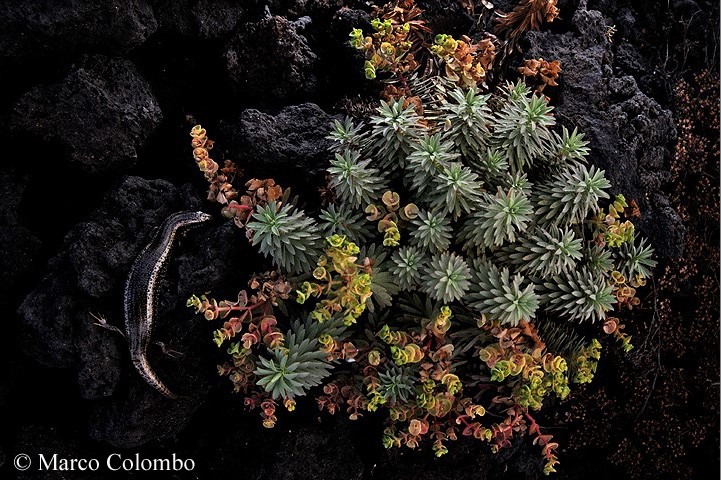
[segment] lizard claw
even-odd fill
[[[91,318],[94,320],[93,325],[106,329],[119,334],[124,337],[126,336],[123,331],[117,327],[110,325],[104,317],[100,315],[95,314],[92,312],[88,312]]]

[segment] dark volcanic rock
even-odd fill
[[[613,193],[622,193],[629,199],[636,199],[642,210],[641,229],[650,236],[659,257],[675,257],[681,255],[684,227],[663,193],[659,191],[669,179],[668,161],[676,133],[671,112],[662,108],[656,101],[641,92],[633,76],[622,74],[627,69],[635,73],[644,69],[633,46],[625,44],[618,56],[621,65],[615,71],[616,61],[609,42],[605,36],[607,22],[599,12],[580,6],[571,20],[575,31],[560,35],[549,32],[529,32],[526,37],[529,44],[526,56],[560,61],[563,68],[560,93],[555,96],[556,114],[561,124],[576,126],[587,135],[591,149],[591,161],[606,171],[607,178],[613,183]]]
[[[12,312],[17,308],[18,297],[43,262],[39,261],[41,253],[41,242],[32,232],[21,223],[18,210],[23,194],[29,187],[29,175],[19,173],[13,170],[2,170],[0,174],[0,250],[0,309],[6,313],[2,319],[2,328],[3,332],[0,336],[0,424],[9,425],[17,416],[8,406],[17,378],[24,373],[24,361],[16,354],[15,317]],[[5,451],[0,446],[0,475],[5,461]]]
[[[0,31],[0,60],[35,59],[40,56],[58,55],[68,57],[74,54],[88,52],[123,53],[141,44],[156,30],[157,26],[151,7],[145,0],[75,0],[53,1],[19,0],[5,3],[3,9],[3,27]]]
[[[297,179],[320,174],[327,167],[329,141],[325,138],[330,132],[331,117],[314,104],[308,103],[300,105],[286,107],[274,116],[255,109],[244,110],[237,121],[226,123],[221,126],[221,132],[224,137],[219,143],[227,147],[231,157],[237,160],[241,166],[254,174],[272,176],[278,180],[282,178],[293,179],[295,184],[299,183]]]
[[[218,414],[205,405],[199,414],[207,417],[193,420],[204,426],[193,439],[191,456],[205,459],[198,472],[200,478],[309,479],[338,479],[361,478],[365,468],[362,451],[367,445],[360,445],[365,432],[359,424],[367,427],[368,422],[363,421],[355,422],[341,415],[316,415],[314,402],[304,402],[303,409],[308,408],[308,414],[281,414],[277,425],[271,429],[263,428],[258,414],[247,415],[234,393],[215,400],[223,404],[223,421],[212,421]],[[384,450],[377,437],[368,440],[380,451]],[[213,445],[225,445],[219,449]]]
[[[450,34],[456,37],[467,33],[474,23],[477,20],[469,14],[460,2],[453,0],[421,0],[416,2],[424,11],[423,17],[434,32]],[[479,13],[485,8],[481,5],[477,5],[475,10]]]
[[[36,261],[40,247],[40,240],[28,229],[19,222],[19,208],[23,194],[28,187],[29,175],[10,171],[1,171],[0,176],[0,198],[4,199],[0,207],[0,308],[7,308],[11,289],[14,287],[19,277],[37,268]]]
[[[154,3],[155,16],[158,20],[160,31],[166,33],[175,33],[185,36],[198,37],[202,39],[210,39],[222,37],[232,32],[245,13],[242,3],[235,0],[159,0]]]
[[[130,61],[99,56],[87,57],[61,83],[39,86],[22,96],[13,107],[10,122],[11,131],[61,145],[68,153],[74,166],[89,174],[121,172],[133,166],[137,159],[137,152],[162,119],[160,108],[148,84]]]
[[[22,317],[19,333],[23,352],[34,361],[44,366],[57,367],[69,367],[74,365],[77,354],[77,348],[74,341],[74,327],[78,306],[75,300],[75,291],[62,276],[50,274],[25,299],[20,308],[19,313]],[[116,373],[109,376],[117,377]]]
[[[175,400],[169,400],[150,390],[148,386],[137,382],[132,382],[128,389],[108,401],[99,401],[92,405],[89,422],[89,436],[94,440],[105,442],[115,447],[126,448],[136,447],[153,440],[166,438],[175,435],[185,427],[190,417],[207,391],[207,386],[194,390],[192,397]],[[165,379],[162,373],[172,370],[167,361],[163,369],[163,363],[156,360],[156,371],[159,377]],[[195,378],[187,378],[186,385],[198,386]],[[175,369],[177,376],[187,374],[187,370],[179,372]]]
[[[314,69],[317,57],[310,48],[306,38],[299,32],[302,22],[292,22],[280,16],[269,16],[258,22],[243,24],[228,43],[226,48],[225,57],[230,78],[242,98],[253,103],[276,103],[308,95],[316,90],[316,76]]]
[[[267,478],[282,478],[290,480],[302,480],[312,478],[336,479],[340,480],[347,479],[349,471],[360,473],[363,469],[363,465],[353,445],[349,429],[348,421],[338,421],[334,419],[330,422],[336,426],[336,430],[332,433],[316,425],[304,425],[297,429],[285,433],[280,441],[276,451],[276,455],[268,464],[261,476]]]
[[[331,34],[335,42],[343,46],[347,44],[348,33],[354,28],[360,28],[365,31],[369,31],[372,27],[370,23],[371,18],[369,13],[359,9],[341,8],[333,16],[331,24]],[[344,59],[336,59],[337,62]]]
[[[461,436],[457,441],[448,442],[448,453],[438,458],[421,449],[410,451],[395,448],[387,451],[384,460],[376,467],[380,478],[404,480],[430,480],[448,477],[450,471],[455,480],[481,480],[501,478],[537,479],[542,468],[542,460],[533,447],[519,439],[515,440],[513,444],[495,454],[491,453],[487,446],[475,439]]]

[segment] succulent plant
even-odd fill
[[[610,182],[604,177],[604,171],[593,167],[587,169],[584,165],[576,163],[567,165],[552,179],[538,185],[533,197],[535,212],[540,222],[546,224],[579,223],[586,219],[590,213],[596,213],[599,209],[598,203],[600,199],[608,199],[609,195],[605,190],[610,188]]]
[[[438,211],[443,211],[455,218],[459,218],[462,213],[470,213],[477,208],[482,198],[481,194],[482,184],[477,174],[472,172],[469,168],[457,162],[453,162],[436,176],[434,180],[435,189],[430,194],[432,208]]]
[[[476,212],[469,216],[460,232],[459,239],[464,242],[464,249],[481,248],[502,245],[506,242],[513,242],[527,227],[531,220],[532,208],[527,196],[511,187],[506,193],[499,187],[497,194],[493,196],[486,194],[483,201]]]
[[[362,244],[372,236],[365,224],[365,220],[362,213],[354,213],[345,207],[341,207],[331,204],[325,209],[321,210],[319,215],[320,223],[324,236],[328,237],[334,234],[346,235],[353,242]]]
[[[651,269],[657,265],[656,261],[652,259],[653,250],[650,246],[646,244],[646,239],[641,239],[640,243],[636,245],[632,243],[624,243],[621,247],[618,253],[620,272],[628,277],[635,275],[639,275],[642,277],[647,278],[651,276]]]
[[[487,180],[495,181],[497,179],[505,175],[509,168],[507,161],[503,153],[497,150],[491,149],[487,149],[479,155],[469,160],[469,164],[482,172],[487,176]]]
[[[261,253],[272,258],[274,264],[284,271],[295,273],[312,270],[316,259],[320,253],[320,230],[315,221],[288,203],[269,202],[266,206],[259,206],[252,215],[252,221],[248,223],[247,228],[253,231],[252,244],[258,247]]]
[[[350,117],[346,117],[342,123],[338,120],[333,120],[333,130],[326,138],[332,141],[331,151],[341,153],[347,150],[358,150],[363,146],[365,139],[361,131],[360,127],[356,126]]]
[[[557,227],[550,227],[546,229],[539,227],[530,235],[521,239],[519,243],[505,246],[496,253],[496,257],[500,262],[512,265],[517,272],[528,272],[532,274],[543,276],[550,275],[557,275],[575,268],[576,262],[582,258],[582,240],[576,237],[572,230],[567,228],[563,230]]]
[[[389,414],[383,445],[413,447],[429,439],[437,456],[447,452],[446,443],[457,436],[471,436],[491,442],[495,450],[513,444],[517,432],[526,432],[542,447],[547,474],[554,470],[556,445],[531,416],[550,394],[565,399],[572,383],[591,381],[600,355],[600,345],[590,333],[595,326],[619,339],[625,352],[632,347],[619,319],[607,314],[639,305],[636,293],[656,265],[650,245],[639,237],[632,220],[639,208],[619,194],[608,203],[610,184],[603,171],[586,163],[590,145],[577,130],[557,129],[547,98],[532,94],[525,82],[506,84],[499,92],[479,93],[495,55],[490,41],[437,36],[431,48],[442,68],[441,78],[415,73],[415,52],[425,47],[421,33],[427,31],[412,0],[402,0],[378,9],[371,36],[354,29],[351,44],[366,54],[365,74],[392,73],[380,107],[369,119],[332,122],[328,189],[324,189],[318,223],[288,200],[289,195],[271,180],[255,180],[245,196],[231,180],[238,170],[208,161],[209,141],[201,128],[194,129],[195,156],[215,198],[226,200],[223,211],[238,210],[233,220],[277,269],[251,280],[252,296],[244,292],[236,300],[216,302],[204,295],[192,297],[188,303],[209,320],[222,320],[215,342],[227,346],[230,360],[218,368],[221,375],[228,376],[251,408],[259,408],[266,427],[276,423],[276,400],[291,410],[297,397],[322,384],[316,399],[321,410],[346,413],[352,418],[383,409]],[[555,2],[522,1],[535,16],[545,8],[553,14]],[[486,410],[480,403],[495,410],[491,418],[481,419]],[[293,321],[290,330],[280,329],[280,323]],[[581,321],[598,324],[578,328]]]
[[[452,161],[458,157],[458,154],[451,152],[453,145],[447,141],[441,140],[441,135],[437,133],[433,135],[422,137],[412,144],[412,149],[407,159],[406,176],[406,181],[410,180],[410,187],[420,195],[432,190],[434,178],[446,170]]]
[[[604,319],[608,311],[612,310],[616,299],[612,293],[612,287],[606,284],[603,277],[594,275],[587,269],[581,268],[568,271],[556,276],[545,278],[541,285],[541,302],[549,312],[558,312],[567,318],[579,321],[589,320],[594,321]]]
[[[395,404],[399,402],[406,402],[415,394],[415,378],[407,374],[397,367],[392,367],[385,372],[381,372],[379,375],[381,394],[386,402],[390,404]]]
[[[494,134],[491,138],[491,146],[505,153],[512,173],[524,170],[533,165],[536,160],[542,160],[551,153],[554,139],[550,129],[555,123],[555,119],[550,113],[553,108],[547,105],[547,99],[534,95],[530,97],[521,96],[515,100],[506,103],[500,112],[498,112],[494,128]]]
[[[461,299],[470,286],[471,272],[469,266],[462,257],[452,253],[444,252],[439,256],[432,259],[429,263],[424,272],[427,279],[424,284],[424,288],[431,298],[442,301],[446,303]]]
[[[297,330],[289,332],[286,338],[286,347],[273,349],[271,358],[259,357],[260,365],[254,372],[258,377],[257,384],[270,393],[273,399],[291,399],[295,397],[304,395],[309,388],[319,385],[323,379],[330,375],[330,366],[325,360],[325,353],[318,349],[319,343],[316,337],[310,336],[304,327],[300,326]]]
[[[497,319],[500,323],[515,326],[522,320],[529,321],[533,319],[539,304],[539,299],[534,290],[534,284],[528,281],[520,274],[515,274],[512,278],[508,268],[499,269],[491,263],[486,261],[480,261],[475,265],[474,280],[471,292],[468,296],[470,306],[480,312],[486,315],[491,319]]]
[[[392,271],[393,266],[388,251],[374,244],[371,245],[361,251],[361,256],[369,259],[372,265],[373,270],[371,287],[373,294],[369,301],[370,309],[373,312],[373,304],[383,307],[388,307],[392,305],[394,296],[401,290],[397,278]]]
[[[394,170],[405,167],[407,157],[411,150],[411,146],[418,138],[421,132],[420,119],[414,110],[412,105],[404,106],[404,97],[394,101],[387,102],[383,101],[378,109],[378,115],[373,117],[371,121],[371,133],[369,139],[369,146],[375,153],[376,165],[382,170]]]
[[[466,162],[481,156],[487,149],[490,133],[488,126],[492,123],[492,111],[488,105],[489,95],[480,95],[474,86],[466,91],[458,87],[448,93],[447,102],[442,109],[447,131],[445,137],[450,140]]]
[[[612,252],[606,249],[596,246],[590,246],[585,249],[584,257],[587,266],[593,274],[606,274],[612,270],[614,266],[612,256]]]
[[[588,146],[588,142],[584,140],[585,135],[578,132],[576,128],[570,133],[564,125],[561,136],[557,132],[553,132],[556,144],[555,161],[563,163],[570,161],[584,161],[586,156],[590,153]]]
[[[412,223],[415,228],[411,233],[414,244],[424,249],[434,251],[442,251],[447,249],[450,244],[451,238],[451,229],[450,222],[442,213],[421,211]]]
[[[378,170],[370,166],[370,160],[361,160],[359,151],[345,150],[343,154],[337,153],[328,170],[330,177],[330,186],[335,189],[339,197],[353,207],[362,207],[371,203],[380,196],[380,192],[386,188],[385,180],[378,175]]]
[[[527,174],[518,172],[512,175],[509,173],[505,174],[502,178],[503,189],[513,189],[528,196],[532,193],[533,184],[528,179]]]
[[[396,278],[398,284],[402,290],[410,291],[418,287],[421,282],[426,261],[426,257],[422,251],[416,247],[410,246],[399,248],[394,254],[392,258],[395,266],[390,270]]]

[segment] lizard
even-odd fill
[[[172,250],[176,235],[180,230],[210,220],[211,216],[202,212],[184,211],[170,215],[162,224],[151,241],[147,244],[134,261],[126,281],[124,293],[124,311],[125,329],[132,362],[135,368],[147,383],[167,398],[174,399],[179,398],[165,386],[152,369],[147,360],[147,352],[154,324],[155,310],[155,293],[157,282]]]

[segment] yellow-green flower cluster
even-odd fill
[[[481,350],[481,359],[491,367],[491,380],[501,382],[506,381],[510,377],[519,377],[510,381],[513,386],[513,398],[519,405],[536,410],[541,408],[543,399],[548,393],[553,392],[562,400],[571,392],[568,383],[568,366],[566,360],[562,357],[547,353],[542,356],[508,351],[503,352],[503,358],[498,359],[498,355],[503,350],[497,345],[492,345]]]
[[[434,391],[436,384],[432,379],[425,379],[422,384],[422,391],[418,394],[417,399],[417,403],[419,407],[423,408],[427,408],[432,407],[435,402]]]
[[[400,232],[397,225],[394,221],[387,221],[384,226],[383,229],[384,236],[383,243],[384,246],[398,246],[401,238]]]
[[[421,349],[417,344],[413,343],[411,338],[407,333],[398,331],[393,331],[385,324],[377,334],[382,341],[390,345],[391,353],[394,363],[399,366],[410,363],[416,363],[423,359],[424,355]]]
[[[334,235],[327,238],[329,246],[318,262],[317,267],[313,272],[313,276],[318,282],[305,281],[297,292],[297,302],[302,304],[312,297],[325,297],[320,300],[311,314],[317,321],[322,322],[328,320],[336,313],[342,315],[345,324],[349,325],[355,323],[358,317],[365,311],[366,301],[372,294],[371,289],[371,268],[369,264],[360,265],[356,264],[357,256],[360,250],[356,244],[347,240],[345,236]]]
[[[458,46],[458,42],[450,35],[446,34],[437,34],[434,39],[434,45],[431,46],[431,51],[435,54],[439,56],[443,56],[448,55],[454,53]]]
[[[375,391],[373,392],[369,392],[368,395],[370,399],[366,408],[369,412],[373,412],[377,411],[378,407],[386,403],[386,398],[379,392]]]
[[[424,355],[419,346],[413,343],[409,343],[403,347],[391,346],[391,352],[394,363],[399,366],[410,363],[416,363],[423,359]]]
[[[536,410],[541,409],[543,398],[547,393],[552,392],[556,394],[559,398],[563,399],[570,393],[570,389],[568,385],[568,366],[566,361],[563,357],[547,354],[543,357],[541,365],[536,364],[531,368],[527,378],[527,382],[516,387],[513,394],[516,401],[519,405]]]
[[[634,348],[631,342],[631,335],[626,334],[621,332],[617,332],[616,338],[620,341],[622,349],[627,353]]]
[[[580,384],[589,383],[593,380],[601,354],[601,345],[598,340],[592,339],[589,345],[580,349],[576,355],[574,355],[572,360],[575,373],[573,379],[574,382]]]
[[[491,68],[496,53],[494,44],[488,37],[476,42],[464,35],[458,40],[447,34],[437,34],[434,39],[434,43],[431,47],[431,52],[444,60],[445,66],[444,71],[447,78],[465,88],[471,88],[485,81],[487,73]]]
[[[352,30],[349,35],[350,45],[357,49],[365,52],[366,60],[364,66],[365,76],[369,79],[376,79],[377,69],[394,73],[403,72],[416,69],[417,65],[412,54],[408,54],[413,44],[408,38],[411,30],[409,23],[397,24],[389,19],[382,19],[377,18],[370,21],[375,33],[369,36],[364,36],[363,31],[357,28]]]
[[[400,331],[396,331],[390,330],[389,326],[386,323],[379,331],[377,335],[382,341],[390,345],[403,346],[406,344],[411,342],[411,338],[407,333]]]
[[[441,377],[441,383],[446,386],[447,391],[450,395],[454,395],[460,391],[463,387],[462,383],[457,375],[448,373]]]
[[[441,338],[444,337],[446,333],[449,329],[451,325],[450,319],[452,314],[451,309],[447,306],[443,306],[437,315],[432,321],[430,328],[435,337]]]
[[[415,204],[411,203],[400,209],[400,196],[396,193],[392,191],[386,191],[382,196],[382,205],[377,205],[371,204],[366,207],[365,212],[369,221],[378,222],[378,231],[384,233],[383,245],[395,247],[399,245],[401,237],[399,227],[399,223],[404,226],[409,221],[417,217],[419,212],[418,208]]]
[[[436,383],[432,380],[428,379],[423,382],[422,390],[418,395],[416,399],[417,406],[426,410],[431,415],[437,417],[444,417],[453,407],[456,398],[451,394],[447,392],[443,392],[435,393]]]
[[[628,205],[623,195],[621,194],[615,196],[615,201],[608,208],[608,213],[601,210],[595,220],[597,235],[608,246],[617,248],[628,242],[633,242],[635,228],[633,223],[628,220],[621,222],[621,217]]]

